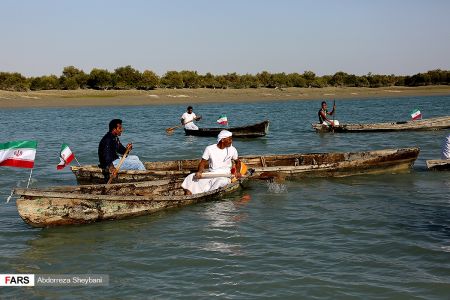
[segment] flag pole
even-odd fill
[[[79,166],[81,167],[81,165],[77,159],[75,155],[74,157]]]
[[[28,180],[27,187],[28,188],[30,183],[32,174],[33,168],[31,168],[30,175]]]

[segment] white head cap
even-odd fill
[[[223,139],[229,137],[233,136],[232,135],[232,133],[230,131],[226,130],[222,130],[219,134],[217,138],[217,143],[218,143]]]

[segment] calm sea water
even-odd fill
[[[241,155],[252,154],[370,150],[399,147],[420,146],[421,152],[412,171],[400,174],[369,175],[341,178],[307,179],[287,182],[282,185],[254,182],[246,189],[216,201],[131,219],[80,226],[45,229],[33,229],[19,218],[14,199],[6,205],[11,188],[26,185],[29,173],[27,169],[0,168],[0,273],[67,274],[106,274],[110,276],[110,286],[101,288],[69,287],[0,288],[0,298],[207,298],[214,296],[231,299],[273,297],[279,298],[386,299],[449,299],[450,289],[450,172],[426,172],[425,160],[439,157],[441,141],[449,131],[354,134],[316,134],[311,128],[311,123],[316,122],[320,101],[275,101],[240,104],[220,104],[194,105],[194,111],[204,117],[199,126],[213,126],[220,114],[226,113],[232,127],[270,119],[270,133],[266,138],[233,141]],[[124,119],[123,143],[134,141],[134,152],[143,160],[164,160],[200,157],[205,146],[214,142],[213,138],[185,137],[181,129],[167,137],[164,128],[176,125],[187,105],[132,107],[21,109],[0,111],[0,142],[33,139],[39,142],[32,182],[33,187],[77,184],[70,170],[56,171],[61,143],[67,143],[82,164],[97,163],[97,146],[111,118]],[[407,120],[412,109],[419,108],[425,117],[449,115],[450,96],[436,96],[359,100],[337,100],[337,119],[343,122],[374,122]]]

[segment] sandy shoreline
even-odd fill
[[[14,92],[0,91],[0,108],[26,108],[51,107],[111,106],[125,106],[187,104],[214,103],[230,103],[280,100],[349,99],[357,99],[387,97],[450,95],[450,86],[429,86],[425,87],[354,88],[347,87],[343,88],[328,87],[324,88],[300,88],[272,89],[263,88],[255,89],[229,89],[225,90],[219,89],[161,89],[149,91],[132,90],[122,91],[103,91],[91,90],[57,91]]]

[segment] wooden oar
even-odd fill
[[[182,124],[172,127],[166,128],[166,132],[168,133],[172,133],[175,129],[179,128],[191,122],[193,122],[193,120],[191,120],[185,123],[186,124]]]
[[[201,174],[201,179],[208,178],[213,178],[224,177],[231,178],[236,177],[236,175],[232,173],[221,173],[209,172],[205,172]],[[245,177],[249,175],[251,176],[253,174],[254,170],[252,169],[248,169],[247,165],[245,163],[241,162],[241,168],[239,172],[241,175],[241,177]]]
[[[118,164],[115,172],[112,173],[110,177],[107,183],[107,184],[111,184],[112,181],[117,175],[121,166],[128,154],[131,149],[132,148],[127,146],[126,150],[124,154]]]
[[[229,178],[234,177],[234,175],[230,173],[218,173],[210,172],[206,172],[201,174],[201,179],[214,178],[222,177],[226,177]]]
[[[194,121],[194,120],[198,121],[203,117],[199,116],[198,117],[191,120],[183,124],[178,125],[173,127],[166,128],[166,133],[171,134],[174,130],[183,126],[189,123]]]

